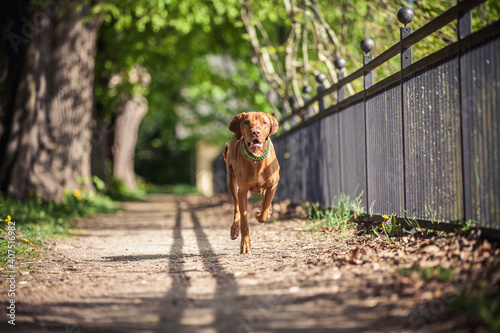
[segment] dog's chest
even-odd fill
[[[270,186],[269,181],[270,181],[268,173],[264,168],[260,168],[256,167],[258,168],[252,168],[252,170],[249,174],[248,181],[250,191],[251,191],[255,193],[262,193],[263,190]]]
[[[262,193],[263,190],[268,187],[267,183],[262,179],[261,180],[259,176],[257,180],[258,181],[252,182],[251,181],[250,186],[249,188],[251,192],[256,193]]]

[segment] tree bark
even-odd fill
[[[148,109],[147,104],[147,100],[141,95],[135,94],[132,99],[127,100],[122,103],[116,116],[115,125],[115,130],[113,144],[113,173],[114,177],[122,180],[129,190],[135,190],[137,187],[135,179],[134,162],[135,148],[138,134],[139,126]]]
[[[22,14],[15,19],[12,28],[8,30],[26,41],[18,44],[18,50],[12,54],[13,43],[8,39],[12,47],[7,51],[9,62],[9,71],[18,67],[23,68],[13,75],[8,82],[0,80],[3,85],[1,90],[2,96],[7,96],[10,102],[1,104],[2,108],[0,115],[2,126],[0,133],[0,178],[1,190],[12,197],[21,197],[31,192],[47,199],[61,199],[64,189],[71,190],[80,187],[90,188],[91,168],[90,164],[91,144],[91,122],[93,103],[94,60],[96,49],[96,36],[101,21],[91,19],[89,23],[83,23],[83,18],[90,14],[90,5],[83,3],[83,8],[80,12],[65,0],[48,1],[49,5],[45,7],[37,6],[35,1],[30,1]],[[86,179],[90,181],[86,184],[79,184],[78,179]],[[2,54],[0,62],[6,57]]]

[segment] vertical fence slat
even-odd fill
[[[462,172],[460,126],[460,117],[458,105],[458,78],[457,59],[453,58],[413,75],[404,82],[404,93],[409,97],[404,121],[405,127],[405,150],[407,214],[411,217],[429,220],[445,220],[454,221],[463,219]]]
[[[464,53],[461,58],[461,69],[462,91],[461,98],[464,141],[464,165],[466,212],[466,219],[481,221],[482,227],[498,228],[500,224],[499,218],[500,214],[500,81],[500,39],[496,38],[483,45]]]
[[[365,123],[363,102],[361,101],[345,108],[339,113],[340,129],[340,151],[341,173],[341,192],[354,198],[363,193],[362,203],[363,207],[367,207],[366,202],[366,182],[365,137]]]
[[[367,129],[367,153],[368,175],[368,202],[369,214],[381,215],[386,214],[395,214],[403,217],[405,205],[404,198],[403,156],[402,147],[402,129],[400,87],[398,83],[368,98],[366,103]]]
[[[319,175],[324,185],[322,189],[322,204],[330,207],[336,204],[334,200],[339,197],[341,192],[340,175],[340,160],[339,127],[339,113],[334,113],[320,122],[321,153],[319,157],[321,162]]]

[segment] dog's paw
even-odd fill
[[[246,241],[242,239],[240,250],[240,253],[243,254],[251,254],[251,250],[250,241],[248,240]]]
[[[231,225],[231,230],[230,235],[232,240],[238,239],[239,233],[240,228],[239,223],[233,223],[232,227]]]
[[[264,223],[267,221],[267,217],[265,220],[261,215],[261,212],[256,212],[255,215],[255,217],[259,223]]]

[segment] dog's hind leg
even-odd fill
[[[235,176],[232,167],[227,167],[227,180],[228,188],[234,203],[234,210],[233,223],[231,227],[230,236],[233,240],[238,238],[240,229],[240,215],[238,197],[238,188],[236,182]]]

